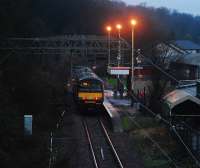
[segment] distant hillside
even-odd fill
[[[188,14],[179,13],[175,11],[171,12],[165,8],[156,9],[143,6],[128,6],[122,2],[117,1],[101,0],[26,0],[15,1],[11,0],[1,0],[0,5],[0,20],[1,24],[0,29],[0,36],[49,36],[61,34],[75,33],[82,34],[80,33],[89,34],[100,34],[105,33],[103,29],[106,23],[111,23],[115,24],[118,20],[124,24],[128,24],[128,20],[130,16],[135,16],[138,20],[139,24],[136,31],[137,45],[140,46],[151,41],[168,38],[169,39],[189,39],[200,43],[200,17],[194,17]],[[130,30],[127,26],[123,26],[127,28],[123,32],[124,37],[129,37]]]

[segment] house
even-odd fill
[[[179,80],[195,80],[200,78],[200,45],[188,40],[175,40],[177,41],[164,42],[157,45],[157,48],[161,55],[166,58],[167,69],[169,69],[175,77]]]
[[[186,54],[182,56],[182,57],[178,59],[180,60],[172,61],[170,65],[170,69],[171,69],[173,74],[178,78],[176,79],[183,80],[195,80],[200,79],[200,53],[192,53],[190,54]]]
[[[200,53],[200,45],[189,40],[174,40],[176,41],[171,41],[162,43],[158,45],[158,47],[162,47],[163,48],[168,49],[168,52],[173,53],[175,55],[185,54],[194,53]]]
[[[200,45],[188,40],[178,40],[171,42],[171,46],[172,46],[179,49],[180,50],[186,53],[200,53]]]

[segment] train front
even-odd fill
[[[77,93],[78,101],[79,105],[95,106],[102,105],[104,100],[104,90],[103,83],[100,79],[96,78],[87,78],[79,81],[78,91]]]

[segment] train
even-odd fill
[[[76,103],[80,106],[86,106],[84,107],[93,106],[100,106],[103,104],[104,98],[104,86],[103,82],[93,71],[93,70],[87,67],[81,66],[74,66],[72,70],[72,74],[73,96]]]

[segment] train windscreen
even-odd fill
[[[98,81],[85,81],[81,82],[79,89],[81,91],[91,91],[89,92],[93,91],[91,92],[96,91],[102,91],[102,84]]]

